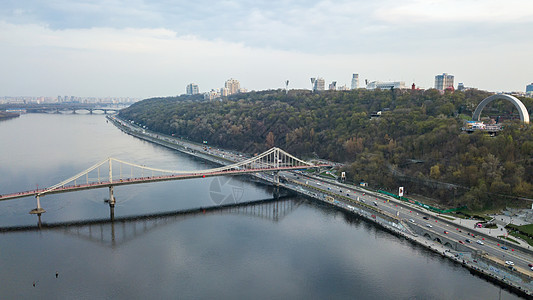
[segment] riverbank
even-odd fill
[[[0,121],[20,117],[20,114],[16,113],[0,111]]]

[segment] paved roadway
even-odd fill
[[[374,205],[390,214],[397,215],[406,222],[416,223],[424,226],[435,234],[442,236],[446,235],[450,239],[459,241],[474,249],[481,250],[487,253],[491,256],[502,260],[502,264],[506,261],[512,261],[515,267],[521,269],[523,273],[533,275],[533,272],[527,264],[533,263],[533,256],[529,254],[515,249],[508,243],[501,244],[501,242],[493,238],[484,238],[477,236],[472,236],[472,234],[477,235],[475,229],[468,231],[463,230],[454,226],[454,224],[443,218],[438,217],[419,207],[411,206],[403,202],[398,201],[391,197],[377,196],[358,187],[349,188],[341,187],[337,185],[306,174],[301,172],[289,172],[285,171],[280,173],[280,177],[285,177],[303,184],[307,184],[315,188],[331,192],[337,195],[345,196],[354,201],[360,201],[370,205]],[[146,129],[130,123],[121,121],[117,119],[122,125],[126,126],[131,130],[156,138],[180,145],[194,151],[207,154],[228,160],[230,162],[237,162],[247,158],[246,154],[210,147],[206,145],[187,142],[173,138],[174,137],[154,133]],[[268,180],[269,174],[258,174],[258,177],[263,177]],[[502,246],[508,247],[507,250],[502,249]],[[482,245],[477,243],[478,240],[482,242]],[[389,200],[383,200],[385,197]],[[470,242],[466,242],[467,238]]]
[[[370,205],[374,205],[385,211],[398,216],[405,221],[419,224],[426,227],[426,229],[438,235],[444,235],[453,240],[459,241],[472,248],[486,252],[492,256],[502,260],[502,262],[509,261],[513,261],[515,268],[521,268],[525,274],[533,275],[533,272],[527,264],[533,263],[533,258],[529,253],[525,253],[514,248],[507,242],[503,243],[493,238],[485,238],[478,236],[475,229],[466,231],[457,227],[446,219],[435,216],[417,207],[412,207],[403,202],[396,201],[391,197],[390,201],[383,200],[383,196],[376,197],[373,193],[369,193],[358,188],[349,189],[315,178],[306,176],[301,173],[296,175],[292,175],[294,179],[302,183],[340,195],[346,196],[354,201],[360,201]],[[509,248],[506,250],[502,249],[502,246]],[[482,245],[477,243],[478,240],[482,242]],[[467,238],[470,242],[466,242]]]

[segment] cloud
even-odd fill
[[[379,1],[290,1],[284,0],[262,1],[242,0],[213,2],[204,0],[183,2],[106,0],[86,1],[13,1],[0,4],[0,61],[7,72],[1,78],[5,95],[37,94],[44,95],[69,94],[82,95],[152,96],[182,94],[187,83],[199,83],[201,91],[222,87],[225,78],[235,77],[248,89],[282,88],[284,80],[289,79],[293,88],[309,88],[309,77],[323,76],[329,81],[349,84],[351,73],[360,73],[363,79],[413,81],[431,88],[434,74],[450,72],[467,85],[490,90],[522,90],[525,83],[531,81],[529,70],[533,68],[530,56],[524,49],[531,49],[533,42],[527,38],[533,25],[533,10],[529,1],[512,0],[502,4],[498,1],[383,0]],[[478,81],[482,74],[497,74],[500,70],[512,71],[509,75]]]
[[[44,2],[35,0],[31,1],[9,2],[0,6],[0,18],[7,22],[15,24],[43,24],[55,30],[103,28],[125,29],[129,28],[146,29],[166,28],[181,36],[190,35],[206,40],[222,40],[258,48],[268,48],[319,54],[374,53],[378,51],[398,52],[420,49],[419,38],[439,43],[439,39],[456,38],[459,34],[466,33],[466,38],[481,39],[484,34],[509,37],[498,26],[507,27],[521,22],[525,28],[517,31],[516,36],[523,34],[532,26],[533,3],[527,0],[512,0],[505,2],[490,0],[485,1],[467,0],[463,1],[423,0],[396,1],[392,0],[366,1],[341,0],[335,1],[324,0],[296,1],[279,0],[265,1],[240,0],[232,1],[212,1],[202,0],[185,2],[106,0],[84,1],[58,0]],[[482,23],[469,30],[474,22]]]
[[[469,23],[480,22],[503,23],[530,23],[533,16],[533,2],[526,0],[509,0],[505,1],[493,0],[413,0],[409,1],[396,2],[399,4],[384,7],[382,10],[376,11],[376,16],[384,22],[398,23],[402,24],[407,23],[431,23],[454,22],[464,22]]]

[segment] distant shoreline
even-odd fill
[[[18,117],[21,115],[17,113],[3,112],[0,111],[0,120],[6,120]]]

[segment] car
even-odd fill
[[[533,264],[529,263],[528,266],[529,267],[531,268],[532,266],[533,268]]]
[[[459,239],[459,243],[464,244],[464,242],[460,240]]]
[[[373,204],[376,206],[378,206],[378,205],[374,200]]]
[[[507,250],[509,249],[505,246],[501,246],[501,249],[506,250]]]
[[[449,232],[448,231],[444,231],[444,234],[448,234]]]
[[[477,240],[476,243],[480,245],[481,245],[485,244],[480,240]]]
[[[425,216],[424,215],[423,219],[428,220],[429,220],[429,218]]]
[[[514,262],[512,261],[505,261],[506,264],[512,266],[514,265]]]
[[[465,242],[471,243],[472,242],[468,239],[465,239]]]
[[[413,223],[416,221],[413,219],[409,219],[410,222]]]
[[[434,227],[432,225],[428,224],[426,224],[426,227],[430,228]]]

